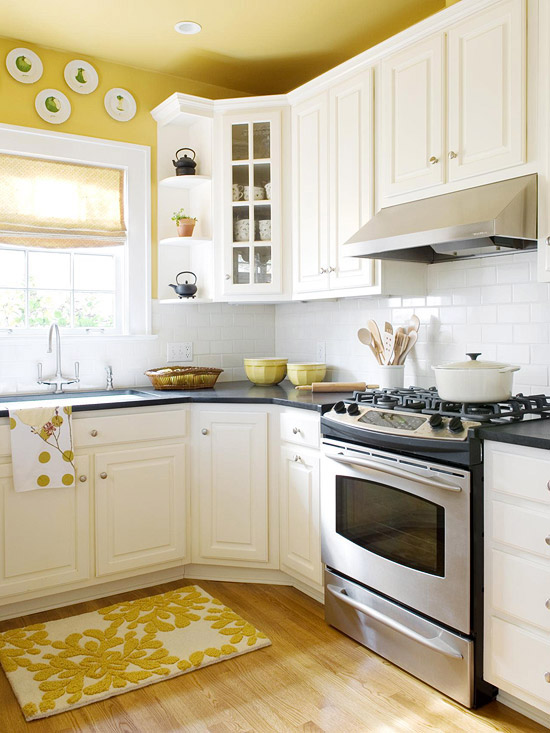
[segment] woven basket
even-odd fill
[[[144,374],[149,377],[155,390],[186,390],[212,388],[217,380],[219,375],[224,370],[215,368],[190,367],[175,366],[152,369],[147,371]]]

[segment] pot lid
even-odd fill
[[[501,369],[510,365],[505,363],[489,361],[477,361],[477,357],[481,355],[480,353],[466,353],[470,357],[469,361],[456,362],[440,365],[433,369],[462,370],[477,370],[482,369],[486,370],[491,369]]]

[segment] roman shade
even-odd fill
[[[103,247],[124,244],[126,240],[124,201],[124,170],[0,153],[0,242],[28,247],[55,248]]]

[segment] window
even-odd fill
[[[4,125],[0,125],[0,318],[0,329],[10,329],[15,334],[35,333],[57,320],[60,327],[78,332],[101,329],[108,334],[147,334],[150,327],[150,190],[149,148],[140,146]]]

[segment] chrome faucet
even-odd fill
[[[45,379],[42,378],[42,363],[38,362],[38,384],[42,384],[54,386],[53,394],[58,394],[63,392],[63,385],[70,384],[79,383],[79,362],[75,362],[75,372],[74,376],[68,377],[63,376],[61,369],[61,338],[58,324],[54,322],[50,327],[48,339],[48,348],[47,353],[53,353],[53,340],[54,334],[56,339],[56,369],[55,374]]]
[[[111,392],[114,388],[113,383],[113,375],[112,366],[109,365],[105,367],[106,375],[106,390]]]

